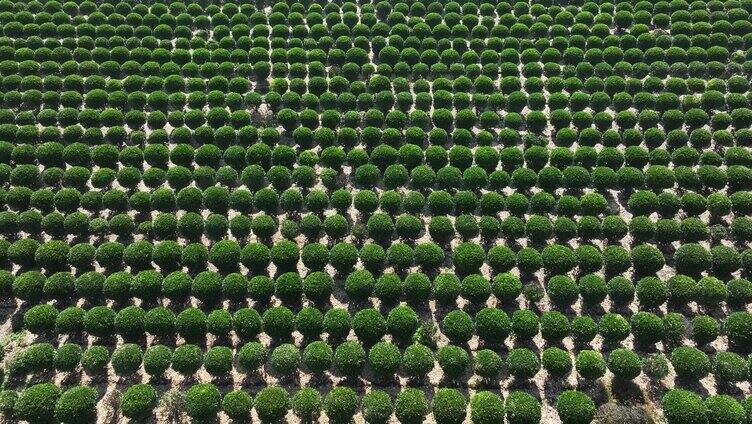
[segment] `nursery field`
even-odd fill
[[[529,0],[229,1],[100,0],[0,0],[0,420],[27,423],[208,422],[421,424],[751,424],[752,274],[752,0],[638,1]]]

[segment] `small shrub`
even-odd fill
[[[425,394],[422,390],[415,388],[405,388],[397,396],[395,404],[395,415],[400,422],[406,424],[419,424],[423,421],[429,410],[429,406]]]
[[[240,390],[235,390],[223,395],[221,408],[232,420],[238,420],[249,419],[251,415],[251,410],[253,406],[253,401],[250,395],[246,391]]]
[[[66,390],[57,400],[54,412],[55,418],[59,421],[66,424],[91,422],[95,420],[96,416],[96,407],[98,396],[96,389],[86,386],[75,386]]]
[[[357,410],[358,404],[358,397],[354,390],[345,386],[336,386],[327,395],[324,401],[324,409],[329,419],[335,423],[345,423],[350,421]]]
[[[590,423],[595,415],[596,409],[595,405],[592,399],[585,393],[573,390],[569,390],[561,393],[558,397],[556,403],[556,408],[560,418],[564,424],[585,424]]]
[[[432,399],[432,404],[431,408],[435,419],[438,424],[460,424],[465,420],[467,403],[465,398],[457,389],[445,388],[439,388]]]
[[[530,394],[523,391],[513,391],[507,398],[505,403],[506,417],[509,424],[535,424],[540,423],[542,413],[540,402]]]
[[[490,424],[503,422],[505,410],[503,401],[499,395],[489,391],[479,391],[474,394],[471,400],[470,405],[471,412],[470,413],[471,421],[475,424]]]
[[[674,349],[671,355],[671,362],[679,378],[695,381],[704,378],[710,372],[711,368],[710,360],[706,354],[698,349],[693,347],[682,346]]]
[[[287,413],[290,401],[288,392],[284,388],[276,386],[268,386],[259,391],[255,400],[255,408],[260,420],[265,423],[274,423],[280,421]]]
[[[642,363],[638,355],[631,350],[620,348],[611,352],[608,357],[608,369],[614,374],[616,378],[624,380],[631,380],[637,377],[641,373]]]
[[[666,393],[662,399],[662,403],[665,416],[669,424],[698,423],[702,423],[707,422],[707,409],[699,395],[693,392],[681,389],[673,389]]]

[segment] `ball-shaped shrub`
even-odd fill
[[[705,377],[711,371],[711,363],[707,354],[696,348],[685,346],[674,348],[671,355],[671,362],[675,370],[678,377],[687,380],[695,381]]]
[[[395,403],[395,414],[397,418],[401,423],[412,424],[417,424],[423,421],[429,410],[429,405],[424,392],[420,389],[414,388],[405,388],[397,396]]]
[[[358,404],[358,396],[354,390],[346,386],[336,386],[329,392],[324,400],[324,410],[330,420],[334,423],[346,423],[350,421],[357,410]]]
[[[531,378],[537,374],[540,368],[540,363],[538,357],[532,350],[525,348],[515,348],[510,351],[507,357],[507,368],[512,376],[518,379],[527,380]]]
[[[433,398],[431,408],[433,412],[434,418],[438,424],[459,424],[465,421],[467,402],[464,396],[457,389],[447,388],[438,389]]]
[[[342,343],[336,348],[334,358],[335,367],[341,374],[349,377],[353,377],[359,375],[365,364],[366,360],[366,353],[363,347],[360,343],[353,341],[347,341]]]
[[[66,390],[58,399],[55,405],[54,415],[57,420],[63,423],[68,424],[86,422],[92,422],[96,417],[96,407],[98,396],[96,389],[86,386],[75,386]]]
[[[271,354],[271,369],[277,374],[281,376],[291,376],[297,369],[301,359],[299,350],[295,345],[288,343],[284,343],[274,348]]]
[[[556,347],[549,347],[543,351],[541,358],[541,362],[544,369],[552,376],[557,376],[559,377],[567,375],[572,369],[572,362],[567,351]]]
[[[402,362],[402,367],[407,375],[414,378],[423,378],[434,368],[434,355],[430,348],[418,343],[416,343],[407,347],[404,351]]]
[[[55,385],[51,383],[40,383],[31,386],[23,390],[18,397],[14,406],[14,415],[17,419],[27,421],[31,423],[36,423],[53,422],[55,419],[55,406],[61,394],[61,390]]]
[[[700,396],[693,392],[682,389],[673,389],[666,393],[662,399],[662,403],[665,417],[669,424],[680,424],[707,423],[707,409]]]
[[[158,403],[157,393],[153,386],[149,384],[138,384],[128,387],[124,394],[123,394],[120,407],[124,416],[133,420],[146,420],[151,416]]]
[[[250,418],[251,412],[253,405],[253,400],[247,392],[242,390],[235,390],[223,395],[221,408],[232,420],[241,420]]]
[[[471,339],[475,328],[474,327],[473,321],[469,314],[461,310],[454,310],[446,314],[442,322],[442,332],[454,343],[465,343]]]
[[[293,411],[298,417],[307,422],[315,421],[319,416],[321,409],[321,395],[318,390],[310,387],[306,387],[301,389],[293,395],[291,402]]]
[[[288,412],[290,400],[288,391],[283,388],[278,386],[267,386],[257,393],[255,401],[255,409],[260,420],[265,423],[274,423],[280,421]]]
[[[642,362],[637,354],[631,350],[620,348],[614,350],[609,354],[607,363],[608,365],[608,369],[614,374],[616,378],[623,380],[631,380],[637,377],[641,372],[642,366]]]
[[[513,391],[507,398],[505,403],[506,419],[509,424],[533,424],[540,423],[541,417],[541,405],[539,401],[529,393],[522,391]]]
[[[469,356],[466,350],[458,346],[452,345],[448,345],[439,349],[437,356],[437,361],[442,369],[445,376],[451,379],[464,375],[469,363]]]
[[[582,392],[574,390],[563,391],[557,398],[556,405],[557,412],[563,424],[587,424],[591,422],[595,415],[596,409],[594,402],[588,395]]]
[[[707,415],[708,423],[717,424],[725,423],[742,424],[746,422],[747,414],[744,407],[735,399],[728,395],[717,395],[709,397],[705,401],[705,406],[707,409]]]

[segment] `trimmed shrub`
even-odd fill
[[[240,390],[235,390],[223,395],[221,408],[232,420],[241,420],[250,418],[253,405],[253,401],[250,395],[246,391]]]
[[[542,414],[540,402],[530,394],[523,391],[513,391],[508,396],[505,403],[506,419],[509,424],[535,424],[540,423]]]
[[[329,419],[335,423],[345,423],[350,421],[357,410],[358,404],[358,397],[354,390],[345,386],[336,386],[327,395],[324,401],[324,409]]]
[[[454,343],[462,344],[467,342],[472,338],[474,330],[474,325],[471,317],[465,312],[461,310],[454,310],[446,314],[442,322],[442,332]]]
[[[540,369],[540,363],[536,354],[532,350],[525,348],[515,348],[510,351],[507,357],[507,368],[512,376],[518,379],[527,380],[535,376]]]
[[[86,386],[75,386],[66,390],[57,400],[54,412],[55,418],[59,421],[67,424],[93,422],[96,418],[96,407],[98,396],[96,389]]]
[[[340,344],[335,350],[334,359],[335,366],[342,375],[353,377],[359,375],[365,365],[366,359],[366,353],[361,344],[354,341],[347,341]]]
[[[315,422],[320,415],[322,399],[319,391],[311,387],[307,387],[301,389],[293,395],[291,402],[294,413],[300,418],[306,422]]]
[[[361,410],[365,421],[370,424],[383,424],[387,422],[393,411],[393,406],[390,396],[386,392],[379,390],[372,390],[362,397]]]
[[[695,423],[703,423],[708,421],[706,413],[709,412],[702,400],[697,394],[683,389],[674,389],[665,394],[662,400],[664,410],[664,414],[670,424]]]
[[[556,347],[549,347],[543,351],[541,358],[541,362],[544,369],[552,376],[563,376],[569,373],[572,368],[572,362],[567,351]]]
[[[415,388],[405,388],[397,396],[395,404],[395,415],[400,422],[406,424],[417,424],[422,423],[429,410],[429,406],[425,394],[422,390]]]
[[[288,392],[284,388],[276,386],[268,386],[259,391],[255,400],[255,409],[260,420],[265,423],[274,423],[280,421],[287,413],[290,401]]]
[[[642,362],[637,354],[631,350],[620,348],[612,351],[608,357],[608,369],[614,374],[616,378],[624,380],[631,380],[637,377],[641,372],[642,366]]]
[[[474,394],[470,403],[470,417],[473,424],[489,424],[498,423],[503,421],[505,412],[504,403],[500,396],[490,391],[479,391]]]
[[[438,424],[460,424],[465,420],[467,403],[465,398],[457,389],[445,388],[438,389],[433,398],[431,407],[435,419]]]
[[[27,421],[31,423],[40,423],[51,422],[55,420],[55,409],[56,403],[61,395],[61,391],[58,387],[51,383],[40,383],[29,387],[23,390],[18,397],[14,406],[14,414],[17,419]]]
[[[671,362],[679,378],[695,381],[703,378],[711,371],[711,364],[707,354],[694,347],[680,346],[673,350],[671,356]]]
[[[669,372],[668,362],[665,356],[661,353],[654,353],[646,356],[643,361],[643,371],[651,380],[656,381],[661,380],[667,376]]]
[[[575,367],[577,372],[582,378],[589,379],[597,379],[603,376],[606,370],[606,364],[600,352],[589,350],[583,350],[578,353],[575,360]]]
[[[595,415],[596,409],[595,405],[592,399],[585,393],[573,390],[563,391],[557,398],[556,405],[557,412],[563,424],[586,424],[590,423]]]
[[[707,422],[710,424],[720,424],[724,423],[735,424],[742,424],[746,422],[747,416],[746,412],[742,405],[731,396],[722,394],[708,397],[704,402],[707,412]]]
[[[721,381],[725,381],[733,383],[741,381],[746,381],[749,377],[749,364],[743,357],[733,352],[718,352],[713,361],[713,372],[716,377],[721,379]]]

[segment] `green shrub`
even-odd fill
[[[733,352],[718,352],[713,361],[713,374],[722,381],[733,382],[746,381],[749,377],[749,365],[747,361],[739,355]]]
[[[328,417],[332,422],[337,423],[349,422],[352,418],[356,411],[358,406],[358,397],[354,390],[345,386],[336,386],[327,395],[324,401],[324,409]]]
[[[354,341],[347,341],[340,344],[335,350],[334,359],[335,366],[340,374],[351,377],[359,375],[365,365],[366,359],[366,353],[361,344]]]
[[[556,405],[557,412],[563,424],[585,424],[590,423],[595,415],[596,409],[595,405],[592,399],[585,393],[573,390],[563,391],[557,398]]]
[[[33,333],[38,334],[51,333],[55,328],[55,324],[58,317],[58,311],[53,305],[42,304],[44,305],[37,305],[32,307],[24,313],[23,320],[24,328]]]
[[[404,351],[402,359],[402,366],[407,375],[414,378],[423,378],[434,368],[434,356],[432,351],[427,347],[416,342],[415,344],[408,346]]]
[[[540,363],[536,354],[532,350],[525,348],[515,348],[510,351],[507,357],[507,368],[512,376],[518,379],[527,380],[535,376],[538,372],[540,368]]]
[[[467,403],[465,398],[457,389],[445,388],[438,389],[433,398],[431,408],[436,422],[440,424],[458,424],[465,421]]]
[[[503,422],[505,410],[503,399],[498,395],[489,391],[479,391],[474,394],[470,403],[470,417],[473,424],[489,424]]]
[[[570,328],[569,322],[565,315],[557,311],[548,311],[541,314],[540,325],[541,334],[544,339],[550,342],[562,340],[569,334]]]
[[[321,396],[318,390],[310,387],[306,387],[301,389],[293,395],[291,402],[294,413],[300,418],[306,422],[313,422],[319,417],[322,403]]]
[[[577,264],[577,257],[570,247],[559,245],[550,245],[543,249],[542,255],[543,265],[547,272],[553,275],[565,274],[573,269]]]
[[[410,339],[414,334],[418,326],[418,316],[413,309],[408,306],[401,305],[392,309],[389,313],[387,319],[387,325],[388,331],[396,340],[404,342]]]
[[[456,247],[454,251],[454,265],[458,273],[467,274],[477,272],[485,260],[486,254],[482,247],[476,244],[469,242],[464,242]]]
[[[439,349],[437,356],[437,361],[444,372],[444,375],[449,378],[457,378],[461,376],[465,373],[469,363],[469,356],[466,350],[458,346],[452,345],[448,345]]]
[[[66,390],[57,400],[54,411],[55,418],[62,423],[72,423],[91,422],[96,419],[96,407],[98,396],[96,389],[86,386],[75,386]]]
[[[540,423],[542,414],[540,402],[530,394],[523,391],[513,391],[508,396],[505,403],[506,417],[509,424],[535,424]]]
[[[424,392],[416,388],[405,388],[397,396],[395,404],[395,415],[400,422],[406,424],[417,424],[423,421],[429,410],[429,405]]]
[[[572,368],[572,362],[567,351],[556,347],[549,347],[543,351],[541,358],[541,362],[544,369],[552,376],[563,376],[569,373]]]
[[[442,331],[453,343],[465,343],[472,338],[474,330],[474,325],[471,317],[465,312],[461,310],[455,310],[446,314],[442,322]]]
[[[682,346],[674,349],[671,355],[671,362],[679,378],[690,380],[698,380],[704,378],[710,372],[711,368],[710,360],[706,354],[698,349],[693,347]]]
[[[301,359],[299,350],[294,344],[286,343],[275,347],[271,354],[271,369],[280,376],[291,376],[297,369]]]
[[[701,347],[709,343],[711,343],[719,336],[720,326],[718,322],[712,317],[705,315],[700,315],[692,319],[692,336],[695,341],[696,345]]]
[[[578,353],[575,360],[575,367],[577,372],[582,378],[589,379],[597,379],[603,376],[606,370],[606,364],[600,352],[589,350],[583,350]]]
[[[630,321],[630,325],[635,338],[635,341],[641,345],[651,345],[663,339],[663,322],[660,317],[652,313],[641,311],[633,315]]]
[[[247,373],[252,373],[259,369],[265,362],[267,352],[265,347],[259,342],[252,341],[245,344],[238,350],[237,357],[238,366]]]
[[[646,356],[643,361],[643,371],[651,380],[656,381],[663,379],[668,375],[669,371],[668,362],[665,356],[660,353],[654,353]]]
[[[698,244],[694,243],[686,243],[679,247],[674,254],[675,265],[678,273],[690,275],[697,275],[709,269],[712,262],[710,253],[705,248]]]
[[[743,424],[747,418],[745,410],[737,400],[730,396],[721,394],[708,397],[704,402],[707,412],[707,420],[709,424],[719,424],[724,423]]]
[[[225,346],[212,346],[204,355],[203,362],[205,370],[212,376],[224,376],[228,374],[232,368],[233,357],[232,350]]]
[[[221,395],[217,387],[212,384],[197,384],[190,387],[185,394],[185,408],[187,415],[196,421],[208,421],[215,418],[221,407]]]
[[[115,349],[112,355],[111,362],[115,373],[122,376],[128,376],[132,375],[140,368],[143,358],[143,352],[139,346],[135,344],[125,344]]]
[[[276,306],[266,310],[263,315],[262,322],[264,332],[271,337],[279,339],[288,338],[293,332],[295,324],[295,317],[292,311],[283,306]]]
[[[612,351],[608,357],[608,369],[614,374],[616,378],[624,380],[631,380],[637,377],[641,373],[642,363],[638,355],[631,350],[620,348]]]
[[[55,418],[55,409],[56,403],[61,395],[60,389],[52,383],[39,383],[31,386],[23,390],[18,397],[14,406],[14,414],[17,419],[24,420],[33,423],[37,423],[52,422]]]
[[[255,400],[255,409],[260,420],[265,423],[274,423],[280,421],[287,413],[290,401],[288,392],[284,388],[276,386],[268,386],[259,391]]]
[[[662,399],[664,414],[669,424],[702,423],[707,422],[707,409],[702,400],[698,395],[693,392],[681,389],[673,389],[666,393]]]
[[[247,392],[242,390],[235,390],[225,394],[222,399],[221,409],[233,420],[238,420],[249,419],[251,415],[251,410],[253,406],[253,400]]]
[[[371,390],[362,397],[361,410],[365,421],[370,424],[383,424],[387,422],[393,411],[393,407],[390,395],[381,390]]]

